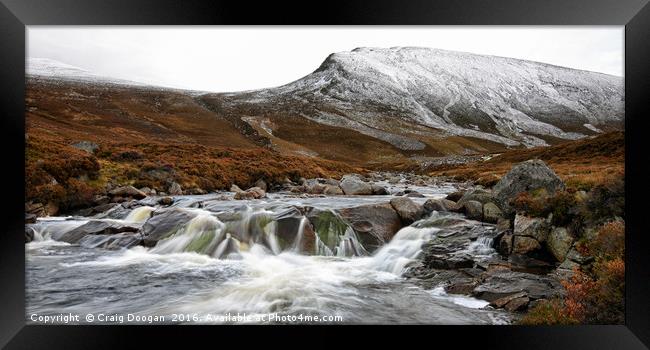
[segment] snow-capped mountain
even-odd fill
[[[47,58],[33,58],[29,57],[26,62],[26,74],[30,76],[48,79],[61,79],[69,81],[73,81],[90,83],[113,84],[139,86],[146,86],[146,84],[132,81],[114,78],[97,74],[84,69],[55,60]]]
[[[572,69],[524,60],[416,47],[397,47],[393,48],[359,48],[352,51],[331,54],[314,73],[286,85],[268,89],[205,96],[205,102],[219,103],[219,108],[248,118],[273,114],[297,115],[322,124],[351,129],[387,142],[402,150],[419,150],[425,148],[427,135],[454,135],[486,140],[509,146],[523,145],[527,146],[546,145],[548,140],[575,139],[599,132],[603,129],[622,128],[624,117],[624,91],[623,78],[599,73]]]

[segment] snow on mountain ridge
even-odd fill
[[[79,67],[74,66],[55,60],[47,58],[36,58],[30,57],[26,62],[26,73],[27,75],[50,79],[60,79],[83,82],[117,84],[122,85],[143,86],[147,85],[141,83],[127,80],[114,78],[101,75],[94,73]]]
[[[359,123],[378,131],[393,132],[391,124],[383,122],[387,115],[424,126],[444,130],[453,135],[476,137],[512,146],[520,143],[527,146],[546,145],[545,136],[563,139],[577,139],[595,131],[584,124],[595,126],[610,123],[621,123],[624,117],[623,79],[615,76],[511,58],[481,55],[436,49],[413,47],[395,47],[391,48],[358,48],[351,51],[331,54],[314,72],[294,82],[275,88],[228,94],[236,101],[265,104],[272,101],[270,108],[291,108],[313,120],[353,128]]]

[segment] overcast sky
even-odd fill
[[[314,71],[330,53],[351,50],[358,47],[420,46],[525,59],[622,76],[624,71],[624,27],[351,27],[108,27],[61,27],[29,26],[27,57],[50,58],[103,75],[164,86],[219,92],[237,91],[282,85],[300,78]]]

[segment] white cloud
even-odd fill
[[[475,27],[471,26],[455,27],[422,26],[394,27],[132,27],[63,27],[29,26],[28,31],[28,56],[51,58],[107,76],[167,86],[219,92],[246,90],[282,85],[312,72],[331,52],[348,51],[361,46],[383,47],[404,46],[420,46],[518,58],[623,76],[624,27],[616,27]]]

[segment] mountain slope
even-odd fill
[[[528,61],[424,48],[399,47],[387,49],[363,48],[330,55],[316,71],[297,81],[275,88],[235,93],[205,95],[201,99],[228,114],[245,116],[253,124],[282,125],[287,118],[304,118],[322,125],[352,130],[391,145],[406,155],[427,155],[480,152],[490,148],[546,145],[564,139],[576,139],[603,131],[623,128],[624,110],[623,78]],[[448,148],[454,142],[453,135],[468,140],[464,146]],[[258,131],[273,136],[274,129],[260,127]],[[337,141],[322,139],[324,145]],[[451,141],[447,145],[441,139]]]

